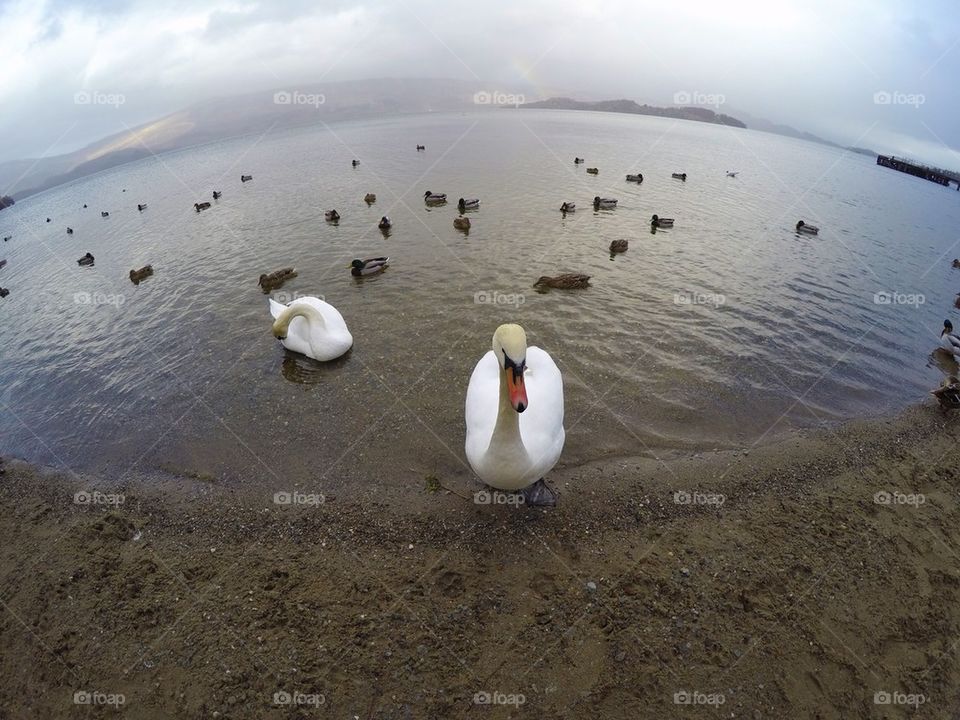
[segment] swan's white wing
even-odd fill
[[[283,310],[286,309],[286,306],[270,298],[269,301],[269,305],[270,313],[275,320]]]
[[[528,407],[520,416],[520,430],[524,445],[534,466],[530,479],[531,483],[546,474],[557,462],[561,454],[565,438],[563,423],[564,411],[562,376],[551,355],[536,346],[527,348],[526,362],[527,368],[524,380],[529,403]]]
[[[496,423],[499,406],[499,365],[495,355],[491,349],[478,362],[471,376],[466,395],[465,408],[465,417],[466,431],[465,450],[467,458],[476,471],[479,459],[486,453]]]

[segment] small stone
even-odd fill
[[[590,581],[586,583],[586,587],[589,591],[593,592],[597,590],[597,586],[595,582],[591,581]]]
[[[687,577],[690,575],[690,571],[687,567],[682,567],[680,571],[683,576]]]

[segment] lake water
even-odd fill
[[[162,470],[279,487],[393,491],[422,486],[424,475],[468,477],[463,454],[463,402],[470,373],[502,321],[523,323],[530,341],[551,353],[564,373],[567,437],[561,467],[619,454],[661,457],[717,448],[749,447],[790,430],[891,413],[922,398],[954,364],[931,354],[943,319],[952,315],[960,271],[951,269],[960,223],[960,193],[876,166],[873,158],[762,133],[667,119],[592,113],[505,110],[353,122],[231,140],[135,163],[36,196],[0,213],[1,257],[0,284],[12,291],[0,304],[0,452],[117,478]],[[300,273],[273,296],[321,295],[343,312],[356,342],[347,357],[324,366],[286,352],[271,335],[266,295],[256,286],[259,273],[293,265]],[[539,275],[588,272],[589,290],[537,292],[531,286]],[[352,258],[387,254],[392,267],[382,276],[355,280],[346,268]],[[482,198],[467,236],[452,227],[459,196]],[[431,209],[422,200],[425,190],[446,193],[455,203]],[[127,272],[149,262],[156,275],[134,287]],[[822,227],[819,237],[799,236],[792,228],[799,218]],[[677,219],[674,229],[650,233],[652,213]],[[592,211],[595,194],[620,199],[614,211]],[[201,215],[192,208],[216,189],[224,196]],[[611,259],[609,242],[628,238],[630,250]],[[324,222],[323,210],[336,207],[343,217],[337,227]],[[395,222],[388,239],[375,226],[383,213]],[[78,267],[76,260],[88,250],[97,258],[94,268]],[[577,202],[578,211],[565,217],[557,210],[564,200]],[[623,181],[626,172],[645,174],[640,186]],[[899,293],[892,303],[875,302],[875,293]]]

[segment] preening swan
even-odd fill
[[[543,482],[543,477],[558,461],[564,444],[562,376],[551,356],[539,347],[527,347],[525,332],[520,325],[506,324],[499,326],[493,336],[492,349],[481,358],[473,371],[466,394],[465,415],[466,431],[465,452],[470,465],[481,480],[491,487],[507,491],[522,490],[528,504],[554,505],[557,497]]]
[[[353,345],[353,339],[340,312],[331,305],[315,297],[303,297],[295,300],[287,306],[270,299],[270,311],[274,319],[272,332],[288,350],[299,353],[318,361],[329,361],[341,356]]]

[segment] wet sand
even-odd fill
[[[387,502],[300,497],[301,505],[280,505],[246,485],[234,488],[203,477],[135,478],[119,488],[7,459],[0,481],[0,648],[0,718],[105,717],[115,709],[74,702],[114,702],[126,717],[546,718],[787,717],[836,718],[954,717],[960,707],[960,520],[956,490],[960,419],[924,404],[892,420],[875,420],[794,436],[762,448],[667,461],[621,458],[568,469],[549,478],[562,495],[555,510],[473,503],[476,487],[459,478],[423,477],[421,512]],[[85,505],[74,502],[75,492],[102,492]]]

